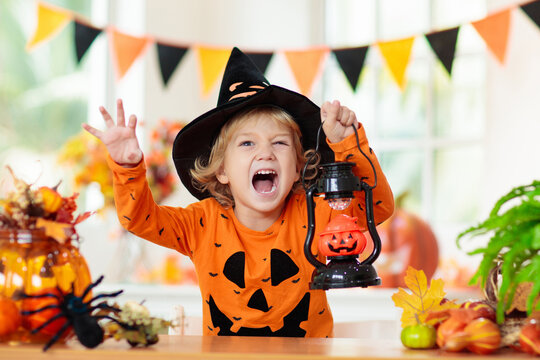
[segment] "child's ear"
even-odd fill
[[[228,176],[225,173],[223,166],[221,166],[216,174],[216,177],[218,181],[222,184],[228,184],[229,182]]]

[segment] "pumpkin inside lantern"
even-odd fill
[[[360,229],[357,223],[357,218],[342,214],[340,214],[330,221],[324,231],[320,234],[319,243],[319,249],[322,255],[329,257],[352,255],[358,255],[365,249],[367,241]]]

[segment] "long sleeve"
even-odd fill
[[[391,216],[394,210],[394,198],[389,184],[383,172],[376,155],[370,147],[362,124],[358,129],[358,135],[361,152],[358,149],[355,134],[350,136],[338,143],[328,143],[335,154],[335,158],[336,162],[346,161],[355,163],[356,165],[353,169],[353,173],[363,181],[370,185],[374,185],[374,171],[376,172],[377,178],[377,184],[373,191],[374,219],[376,224],[379,224]],[[364,192],[355,194],[356,197],[347,212],[359,217],[359,223],[365,225],[365,203]],[[366,156],[367,156],[373,165],[371,165]]]

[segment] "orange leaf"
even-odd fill
[[[64,243],[69,237],[69,235],[73,233],[73,226],[70,224],[46,220],[39,218],[36,223],[36,228],[44,228],[46,235],[53,238],[59,242]]]
[[[419,323],[426,323],[426,318],[430,312],[439,311],[459,306],[450,301],[443,302],[445,294],[443,290],[444,281],[440,279],[432,279],[429,288],[427,285],[427,279],[425,273],[421,270],[417,270],[409,266],[406,273],[405,279],[405,283],[408,287],[411,293],[402,288],[398,288],[398,292],[391,296],[395,306],[400,307],[404,310],[401,319],[402,328],[403,327]]]

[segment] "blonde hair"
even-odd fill
[[[204,192],[208,191],[223,207],[234,207],[234,199],[228,185],[220,183],[217,178],[218,173],[223,164],[225,155],[225,151],[233,136],[238,129],[255,115],[261,115],[266,116],[276,123],[284,126],[290,130],[296,155],[297,165],[300,170],[304,167],[306,161],[312,154],[313,150],[304,151],[302,145],[300,128],[292,116],[284,110],[280,108],[268,105],[250,108],[233,115],[222,128],[213,145],[209,158],[207,159],[203,156],[199,157],[195,160],[194,167],[190,172],[192,177],[193,184],[199,191]],[[308,180],[314,178],[316,174],[317,163],[308,167],[309,171],[305,178]],[[293,187],[292,191],[297,191],[302,188],[301,182],[296,182]]]

